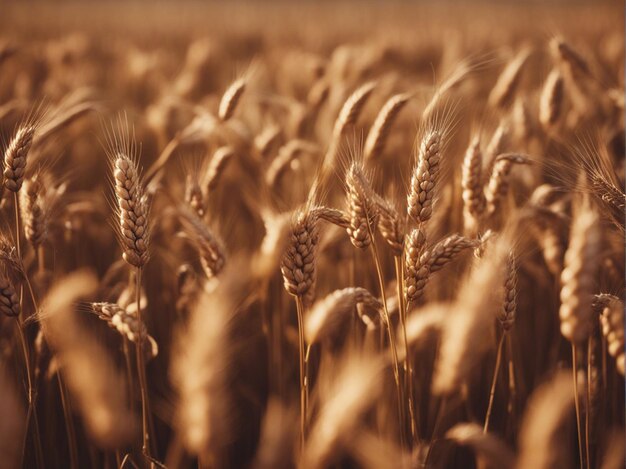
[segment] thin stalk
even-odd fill
[[[309,395],[311,383],[310,382],[309,368],[309,364],[311,348],[311,344],[306,344],[306,349],[304,359],[304,370],[305,392],[305,411],[306,409],[305,418],[305,431],[306,429],[306,420],[308,416],[309,402]]]
[[[19,205],[17,192],[13,192],[14,198],[15,221],[16,225],[16,245],[17,255],[21,262],[22,258],[21,253],[20,233],[21,234],[20,228]]]
[[[150,458],[150,440],[148,418],[148,414],[149,410],[148,405],[147,382],[145,372],[145,366],[143,352],[143,328],[140,327],[139,339],[135,347],[136,353],[136,357],[137,371],[139,379],[141,397],[142,411],[142,451],[145,456]],[[135,277],[136,283],[135,287],[137,319],[139,324],[143,324],[140,305],[141,287],[141,268],[137,268]]]
[[[399,314],[405,347],[405,356],[404,365],[405,379],[407,387],[409,410],[411,436],[414,443],[419,440],[419,435],[417,421],[417,410],[414,402],[413,381],[413,372],[410,354],[408,347],[408,342],[406,328],[406,310],[403,292],[404,278],[404,268],[402,256],[394,256],[394,260],[396,277],[396,290],[399,308]]]
[[[375,240],[374,233],[372,232],[371,225],[368,218],[367,223],[371,241],[370,246],[376,269],[383,306],[384,318],[385,323],[392,353],[394,377],[396,385],[398,406],[400,425],[400,431],[402,446],[404,446],[404,435],[403,426],[404,418],[402,394],[399,375],[399,363],[395,339],[391,324],[390,317],[388,311],[382,271]]]
[[[28,404],[29,402],[25,428],[29,429],[30,420],[32,414],[34,429],[34,440],[36,447],[36,452],[37,466],[40,467],[43,461],[43,453],[35,403],[35,394],[31,374],[30,357],[26,341],[19,317],[18,315],[15,319],[19,337],[27,375],[28,393]],[[23,457],[25,453],[26,439],[26,433],[24,439],[24,444],[22,453]]]
[[[285,299],[282,294],[282,285],[274,278],[272,282],[272,287],[274,291],[274,301],[272,317],[274,322],[274,358],[276,361],[276,385],[278,389],[278,396],[282,398],[284,396],[283,381],[283,361],[282,348],[283,326],[283,305]]]
[[[27,417],[26,428],[28,428],[31,414],[34,420],[35,442],[37,449],[37,463],[39,467],[43,460],[43,453],[41,447],[41,441],[39,431],[38,421],[34,398],[34,391],[31,378],[30,361],[28,349],[21,324],[18,317],[17,324],[24,357],[27,375],[28,389],[28,397],[29,407]],[[19,207],[19,200],[17,192],[13,192],[15,220],[16,238],[15,237],[17,254],[22,272],[30,291],[35,309],[37,309],[36,303],[32,289],[25,270],[21,254],[21,237]],[[20,310],[22,315],[24,315],[23,304],[23,296],[24,290],[23,283],[20,287]]]
[[[45,259],[44,254],[45,256],[44,248],[43,244],[40,244],[37,249],[37,256],[38,272],[41,276],[45,271]]]
[[[269,288],[270,281],[268,280],[262,285],[262,292],[260,300],[261,306],[262,328],[263,334],[267,342],[267,367],[268,389],[271,394],[274,390],[274,384],[272,379],[273,373],[273,352],[272,348],[273,343],[272,324],[272,311],[270,305],[270,286]]]
[[[73,469],[78,469],[78,455],[76,434],[73,420],[71,412],[68,394],[62,378],[61,371],[57,372],[57,378],[64,416],[67,434],[68,436],[68,445],[70,456],[70,467]]]
[[[591,410],[591,376],[592,372],[590,359],[592,352],[592,343],[590,337],[587,342],[587,357],[586,355],[587,362],[586,371],[587,375],[586,392],[586,401],[585,430],[586,467],[586,469],[590,469],[590,462],[591,458],[590,447],[590,432]]]
[[[581,469],[584,467],[583,448],[583,444],[581,424],[581,418],[579,398],[577,375],[577,360],[576,345],[572,342],[572,370],[574,389],[575,406],[577,426],[578,444],[580,463]]]
[[[131,358],[129,344],[130,341],[125,337],[123,340],[123,351],[125,359],[126,369],[128,384],[128,398],[129,396],[131,414],[134,414],[134,382]]]
[[[491,414],[492,411],[496,385],[500,367],[503,346],[505,338],[507,334],[503,332],[499,340],[497,351],[495,367],[490,391],[488,408],[487,411],[484,424],[483,433],[487,433]]]
[[[437,437],[442,417],[445,411],[448,397],[444,396],[438,410],[432,434],[430,443],[428,447],[426,455],[424,460],[423,467],[427,467],[430,456],[435,443],[437,441]]]
[[[305,351],[303,312],[304,308],[301,296],[296,296],[296,302],[298,326],[299,346],[299,360],[300,382],[300,402],[301,426],[300,430],[301,450],[304,446],[306,427],[307,403],[306,380]]]
[[[507,344],[508,360],[508,372],[509,394],[509,408],[510,418],[512,422],[512,428],[515,429],[516,417],[517,386],[515,375],[515,366],[513,356],[512,341],[512,337],[509,335],[507,335],[506,344]]]

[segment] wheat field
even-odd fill
[[[191,468],[210,469],[365,468],[620,469],[625,462],[624,349],[624,155],[624,7],[618,2],[288,2],[5,2],[0,15],[0,468]]]

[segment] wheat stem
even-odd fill
[[[502,353],[503,346],[505,338],[507,334],[503,332],[499,340],[497,351],[495,367],[492,381],[490,391],[488,408],[487,411],[484,424],[483,433],[487,433],[491,414],[492,411],[496,385],[499,372]]]
[[[405,347],[405,359],[404,364],[405,378],[407,385],[409,411],[411,436],[414,443],[419,440],[418,423],[413,392],[413,372],[410,354],[408,347],[408,342],[406,328],[406,307],[403,294],[404,276],[403,255],[398,256],[394,256],[394,260],[396,276],[397,295],[399,308],[401,325]]]
[[[30,423],[31,414],[33,419],[34,433],[34,437],[36,448],[37,467],[42,467],[43,455],[37,415],[35,403],[35,399],[34,388],[32,382],[32,378],[30,362],[30,356],[27,345],[19,315],[15,317],[24,361],[26,370],[28,387],[28,402],[29,404],[25,426],[27,430]],[[24,437],[24,446],[22,454],[24,454],[27,432]]]
[[[16,233],[16,243],[17,257],[22,260],[21,254],[20,231],[20,229],[19,204],[18,206],[19,201],[18,197],[17,192],[13,192],[14,200],[15,219],[16,227],[15,225]]]
[[[591,458],[590,453],[590,432],[591,410],[591,401],[590,397],[591,393],[591,373],[592,373],[590,356],[592,352],[592,342],[590,337],[587,341],[587,357],[586,355],[587,362],[586,371],[587,375],[586,392],[586,396],[585,435],[586,463],[586,469],[590,469],[590,462]]]
[[[506,345],[507,343],[508,361],[508,369],[509,377],[508,375],[509,391],[509,405],[511,424],[512,428],[515,428],[516,412],[516,406],[517,394],[515,374],[515,365],[513,357],[512,340],[511,336],[507,334]]]
[[[148,458],[150,458],[150,440],[148,420],[148,414],[149,410],[148,405],[147,385],[145,371],[145,367],[143,351],[143,328],[140,328],[140,336],[135,348],[136,352],[136,361],[141,395],[142,413],[142,453]],[[136,307],[137,319],[139,324],[143,324],[140,302],[141,292],[141,282],[142,268],[136,267],[135,285]]]
[[[44,254],[45,256],[44,248],[43,244],[40,244],[37,249],[37,257],[38,271],[41,276],[45,271],[45,261]]]
[[[130,340],[126,337],[123,337],[123,351],[125,359],[128,384],[129,399],[130,403],[131,411],[134,415],[134,382],[132,368],[132,363],[130,353],[129,344]]]
[[[76,434],[73,420],[70,408],[69,396],[68,396],[66,387],[62,378],[61,371],[57,375],[57,379],[61,400],[65,420],[66,430],[68,437],[68,445],[70,456],[70,468],[74,469],[78,469],[78,454]]]
[[[304,352],[305,345],[304,338],[304,327],[303,316],[304,308],[301,296],[296,296],[296,304],[298,324],[299,352],[300,393],[300,431],[301,449],[304,449],[304,441],[305,441],[307,405],[306,396],[306,374]]]
[[[39,468],[43,460],[37,415],[34,399],[34,390],[31,377],[30,360],[28,349],[21,322],[17,316],[17,327],[19,335],[26,368],[28,388],[28,401],[29,405],[26,424],[28,429],[31,413],[34,419],[35,441],[37,449],[37,463]],[[17,192],[13,192],[14,201],[16,236],[16,247],[17,255],[23,271],[23,274],[30,291],[35,309],[37,309],[35,298],[28,277],[24,268],[21,254],[20,231],[19,200]],[[23,284],[20,288],[20,313],[23,314]]]
[[[584,467],[583,446],[582,432],[581,425],[581,419],[579,397],[577,375],[577,355],[576,346],[572,341],[572,370],[574,389],[575,406],[577,427],[578,445],[579,452],[580,464],[581,469]]]
[[[442,416],[445,411],[448,397],[444,396],[438,410],[432,434],[430,443],[428,447],[426,455],[424,460],[423,467],[427,467],[430,456],[435,443],[437,440],[437,436],[438,432],[441,422]]]
[[[369,218],[368,216],[367,225],[371,241],[370,245],[372,254],[376,269],[383,306],[384,320],[390,344],[392,354],[394,377],[396,386],[400,428],[401,443],[403,447],[405,446],[403,426],[404,419],[402,395],[399,376],[399,363],[396,344],[387,307],[387,303],[383,276],[374,235]]]

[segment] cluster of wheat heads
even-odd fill
[[[371,41],[358,45],[338,42],[326,56],[295,45],[268,44],[235,80],[222,63],[244,46],[233,39],[191,41],[181,65],[180,52],[104,43],[81,35],[38,42],[47,46],[41,54],[7,43],[0,44],[0,72],[13,80],[10,87],[0,78],[0,129],[4,134],[0,206],[0,467],[329,468],[619,468],[624,458],[624,149],[623,44],[606,30],[588,36],[511,38],[509,49],[440,42],[419,48]],[[437,64],[436,85],[432,86],[432,61]]]

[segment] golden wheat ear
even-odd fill
[[[233,115],[246,88],[247,83],[245,79],[241,78],[234,81],[227,89],[224,93],[220,102],[218,112],[218,117],[223,121],[229,120]]]
[[[410,187],[407,197],[407,213],[416,223],[421,224],[429,220],[432,216],[433,204],[440,165],[441,155],[442,137],[439,131],[435,130],[431,130],[426,133],[421,142],[418,153],[417,163],[412,173]]]

